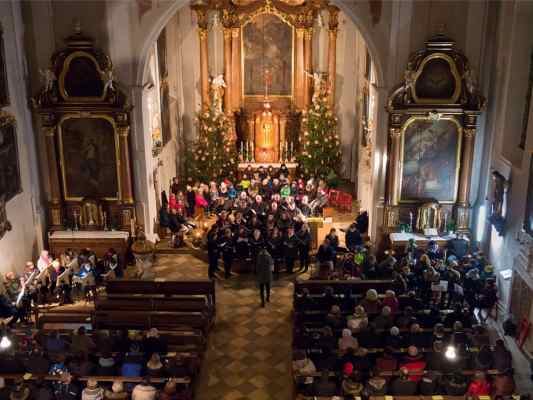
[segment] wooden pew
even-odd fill
[[[350,292],[353,294],[363,294],[370,289],[374,289],[378,291],[378,293],[384,293],[385,291],[393,288],[393,280],[333,280],[329,281],[321,280],[297,280],[295,283],[294,292],[296,293],[301,292],[302,289],[308,289],[311,294],[323,293],[326,287],[332,287],[335,293],[343,293]]]
[[[176,299],[172,297],[168,298],[139,297],[127,298],[97,298],[95,301],[95,310],[100,311],[112,310],[139,311],[176,311],[209,312],[206,296],[201,296],[197,298],[184,298]]]
[[[198,312],[171,312],[155,311],[151,312],[141,311],[133,311],[108,310],[104,311],[95,311],[93,325],[95,329],[138,329],[147,330],[151,328],[155,328],[163,330],[172,330],[188,328],[198,329],[205,333],[209,330],[209,319],[204,313]]]
[[[93,379],[99,382],[113,382],[117,381],[134,383],[135,382],[141,382],[143,379],[143,377],[136,377],[114,376],[82,376],[76,378],[81,381],[86,381],[90,379]],[[60,380],[62,378],[58,375],[39,375],[35,374],[37,375],[32,375],[29,379],[33,380],[42,379],[52,381]],[[14,380],[23,379],[24,374],[0,374],[0,378],[1,377],[7,380]],[[180,377],[178,378],[173,378],[177,384],[189,385],[191,383],[191,379],[188,377]],[[170,378],[167,377],[163,378],[152,378],[150,379],[152,383],[164,383]]]
[[[106,287],[106,291],[108,295],[123,294],[131,295],[135,294],[150,295],[162,295],[166,296],[179,295],[204,295],[208,296],[209,301],[213,308],[216,304],[215,287],[215,282],[212,280],[204,280],[172,281],[152,281],[130,280],[115,280],[107,282]]]

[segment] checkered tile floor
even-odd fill
[[[252,275],[236,276],[227,281],[223,279],[217,280],[217,321],[209,336],[208,347],[201,374],[196,390],[196,398],[200,400],[247,400],[292,399],[292,383],[290,375],[292,322],[291,312],[292,306],[293,281],[296,275],[288,276],[282,274],[280,280],[274,282],[271,294],[271,302],[261,309],[259,293]],[[205,278],[207,274],[207,264],[189,255],[159,255],[157,263],[154,268],[157,277],[169,279]]]

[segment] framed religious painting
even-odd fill
[[[525,229],[529,235],[533,236],[533,154],[531,154],[531,157],[529,169],[529,179],[527,193],[526,208]]]
[[[0,196],[3,196],[6,202],[8,202],[19,193],[23,192],[22,191],[19,164],[19,156],[17,144],[16,129],[16,122],[14,117],[4,112],[0,112]]]
[[[119,200],[120,186],[120,181],[118,165],[119,157],[118,136],[114,120],[106,115],[91,115],[87,116],[67,115],[61,119],[58,129],[58,135],[62,180],[65,201],[80,201],[86,198],[109,200]]]
[[[454,117],[438,116],[413,116],[406,121],[401,130],[400,171],[399,198],[400,202],[411,203],[434,199],[443,204],[450,204],[456,201],[458,185],[462,135],[462,126]]]
[[[0,24],[0,107],[8,106],[10,102],[9,97],[9,92],[7,76],[6,65],[6,61],[5,50],[2,27]]]
[[[275,97],[291,97],[293,92],[293,39],[294,28],[275,14],[259,14],[243,27],[242,43],[243,53],[243,79],[242,83],[243,95],[253,97],[269,95]]]

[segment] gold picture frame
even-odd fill
[[[276,17],[291,28],[291,60],[290,89],[291,93],[288,95],[268,94],[268,98],[274,99],[279,98],[293,99],[295,90],[295,74],[296,70],[295,61],[295,49],[296,45],[295,38],[295,28],[288,17],[283,13],[274,8],[268,9],[261,8],[255,12],[248,15],[241,20],[240,33],[241,59],[241,95],[242,99],[248,99],[259,102],[263,101],[265,97],[264,95],[246,94],[245,85],[246,78],[245,69],[245,57],[246,59],[244,40],[245,42],[244,33],[245,27],[254,21],[256,17],[264,15],[271,15]]]
[[[439,52],[437,53],[433,53],[425,57],[420,64],[414,76],[414,84],[411,91],[415,103],[420,104],[456,104],[460,98],[461,92],[461,77],[457,69],[456,62],[447,54]],[[446,61],[450,68],[451,74],[453,75],[455,82],[454,92],[452,96],[444,99],[440,98],[421,98],[417,96],[416,86],[417,82],[424,70],[427,63],[436,59],[440,59]]]
[[[106,71],[102,70],[96,58],[90,53],[83,51],[75,51],[65,58],[63,68],[59,76],[58,84],[60,93],[64,100],[68,102],[103,102],[107,95],[108,88],[106,84],[107,76]],[[70,96],[65,87],[65,79],[69,71],[71,63],[78,58],[88,58],[94,65],[102,82],[103,89],[101,96]]]
[[[89,194],[75,196],[70,194],[70,193],[66,170],[66,164],[64,136],[63,126],[66,121],[77,119],[98,119],[107,121],[112,125],[113,132],[115,163],[116,179],[116,195],[112,196],[106,196],[99,198],[108,201],[117,201],[121,200],[122,186],[120,170],[120,152],[119,133],[114,118],[108,115],[100,113],[96,114],[86,113],[72,113],[70,114],[65,114],[60,120],[57,126],[59,155],[60,163],[60,169],[64,194],[64,199],[67,201],[81,201],[87,197],[96,197]]]
[[[429,113],[427,116],[421,115],[412,116],[404,122],[400,130],[400,152],[398,172],[398,184],[396,188],[396,198],[399,199],[399,203],[410,204],[414,204],[419,202],[428,200],[430,198],[437,200],[441,204],[454,204],[457,199],[459,184],[462,145],[463,139],[463,127],[459,121],[452,115],[443,115],[435,113]],[[405,198],[402,196],[404,179],[405,159],[405,138],[407,130],[415,123],[420,122],[428,123],[429,122],[437,122],[439,121],[449,121],[455,126],[456,130],[457,140],[455,152],[455,164],[453,191],[451,198],[446,199],[429,196],[421,196],[417,198]]]

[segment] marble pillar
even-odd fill
[[[232,28],[232,33],[231,37],[232,41],[232,63],[231,67],[232,81],[232,87],[231,91],[232,95],[232,107],[233,111],[239,111],[241,107],[241,97],[242,87],[241,68],[242,70],[241,61],[241,27]]]

